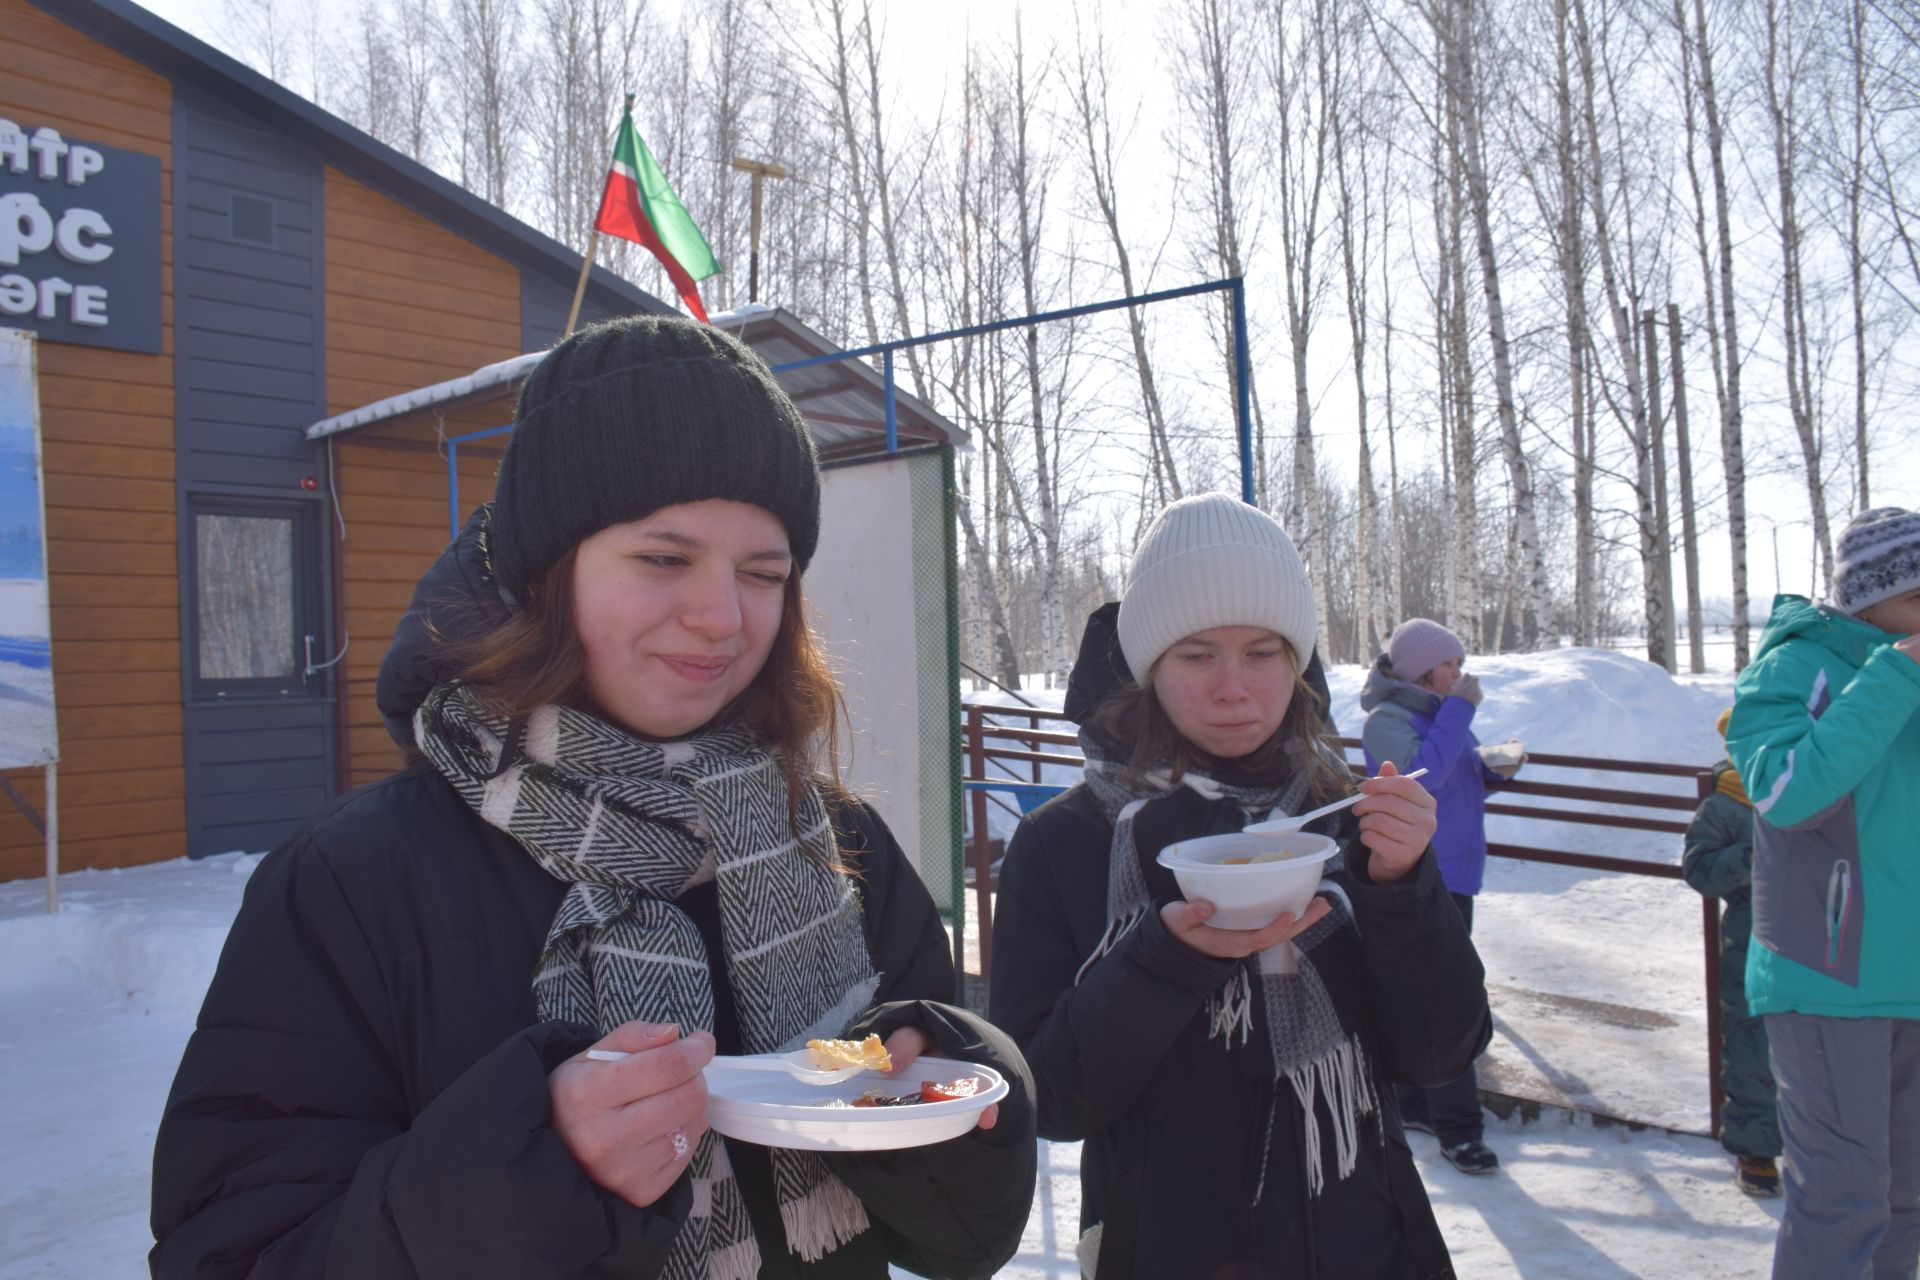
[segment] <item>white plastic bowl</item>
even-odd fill
[[[1164,848],[1156,860],[1171,871],[1187,901],[1206,900],[1214,904],[1215,914],[1208,923],[1217,928],[1247,930],[1263,928],[1284,912],[1298,917],[1308,907],[1321,878],[1322,867],[1339,849],[1332,837],[1298,832],[1281,835],[1224,834],[1177,842]],[[1222,866],[1224,859],[1275,853],[1287,853],[1286,860]]]

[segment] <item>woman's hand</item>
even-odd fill
[[[1377,883],[1393,883],[1408,874],[1428,846],[1437,827],[1437,805],[1432,795],[1416,780],[1400,777],[1394,763],[1385,761],[1378,776],[1364,780],[1358,787],[1364,796],[1352,809],[1360,823],[1361,840],[1371,853],[1366,873]]]
[[[662,1197],[680,1175],[706,1128],[707,1092],[702,1070],[716,1052],[712,1036],[701,1030],[681,1039],[677,1027],[634,1021],[617,1028],[591,1048],[623,1051],[632,1056],[613,1062],[590,1060],[582,1054],[563,1062],[548,1076],[553,1128],[593,1182],[638,1207],[648,1207]]]
[[[885,1045],[894,1065],[886,1075],[896,1079],[906,1074],[914,1062],[932,1048],[932,1042],[926,1033],[915,1027],[903,1026],[890,1033],[885,1040]],[[983,1130],[993,1129],[997,1121],[998,1104],[990,1104],[981,1112],[976,1127]]]
[[[1214,904],[1205,900],[1173,902],[1161,907],[1161,918],[1168,931],[1183,944],[1203,954],[1222,959],[1239,959],[1270,948],[1303,932],[1327,914],[1330,908],[1326,899],[1316,896],[1300,918],[1284,913],[1262,929],[1252,930],[1221,929],[1208,924],[1215,911]]]

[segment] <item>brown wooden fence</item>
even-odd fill
[[[987,832],[989,807],[996,797],[1026,812],[1067,787],[1042,781],[1045,765],[1083,766],[1075,731],[1040,728],[1042,722],[1068,723],[1056,711],[968,702],[963,704],[964,787],[969,797],[972,834],[967,851],[978,906],[981,978],[991,978],[992,844]],[[1539,822],[1561,822],[1602,829],[1642,831],[1682,837],[1695,808],[1714,788],[1712,772],[1700,766],[1530,753],[1528,765],[1575,768],[1622,776],[1622,786],[1588,786],[1519,779],[1501,785],[1492,793],[1486,813]],[[1627,875],[1681,880],[1680,866],[1595,853],[1508,843],[1489,843],[1490,856]],[[1721,1104],[1718,976],[1719,904],[1714,898],[1701,899],[1711,1127],[1717,1137]],[[1660,777],[1692,781],[1694,796],[1648,789],[1649,782]],[[1625,806],[1649,813],[1600,812],[1598,805]],[[1339,746],[1358,752],[1359,739],[1340,738]],[[1350,765],[1361,777],[1365,769]]]

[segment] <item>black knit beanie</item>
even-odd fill
[[[510,592],[521,593],[574,545],[612,524],[634,521],[666,506],[711,499],[733,500],[761,507],[782,521],[798,571],[805,570],[819,539],[820,482],[817,454],[802,415],[755,352],[722,330],[687,320],[637,315],[586,328],[553,347],[533,370],[520,392],[515,428],[498,470],[490,535],[490,558],[497,581]]]

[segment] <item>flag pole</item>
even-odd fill
[[[587,280],[597,252],[597,244],[600,233],[596,228],[590,235],[589,245],[584,257],[565,328],[561,337],[569,337],[574,330],[581,307]]]
[[[565,329],[561,335],[562,339],[571,335],[576,325],[581,307],[588,278],[597,253],[597,246],[600,233],[597,213],[590,231],[589,243],[584,255],[580,275],[577,281]],[[630,114],[634,98],[632,93],[625,94],[623,120]]]

